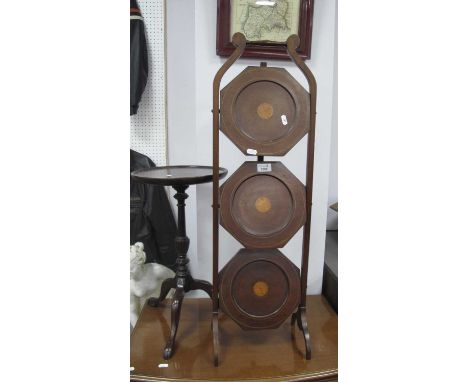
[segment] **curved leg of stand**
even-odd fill
[[[300,331],[303,331],[302,320],[301,313],[299,309],[296,313],[296,318],[298,327]]]
[[[148,300],[148,305],[153,306],[151,307],[156,307],[158,306],[160,302],[164,301],[164,300],[171,289],[176,288],[176,279],[174,278],[170,278],[172,279],[168,279],[164,280],[161,286],[160,295],[157,299],[153,297]]]
[[[219,338],[218,317],[218,313],[213,312],[212,317],[212,323],[213,343],[214,364],[214,366],[218,367],[219,362]]]
[[[309,331],[307,322],[305,309],[300,309],[300,315],[297,320],[300,328],[303,333],[306,351],[306,359],[309,360],[311,359],[311,343]]]
[[[192,279],[191,281],[191,285],[190,289],[193,290],[202,290],[205,292],[212,298],[212,284],[207,281],[196,279]]]
[[[168,341],[164,350],[163,355],[164,359],[168,360],[172,356],[174,349],[175,339],[177,332],[179,322],[181,307],[183,300],[184,296],[184,292],[183,288],[177,288],[174,295],[171,305],[171,330],[170,337]]]
[[[296,321],[296,313],[293,313],[291,317],[291,320],[290,325],[293,326],[294,326],[294,325]]]

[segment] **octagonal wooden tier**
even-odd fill
[[[279,248],[285,245],[305,222],[306,217],[305,186],[280,162],[252,162],[245,162],[221,187],[220,208],[220,221],[222,226],[247,248]]]
[[[300,273],[298,268],[277,249],[259,249],[255,250],[241,249],[226,265],[220,273],[220,301],[222,310],[227,314],[244,329],[265,329],[278,327],[296,310],[300,300]]]
[[[268,155],[280,156],[286,154],[308,132],[310,125],[310,115],[309,94],[284,68],[272,68],[262,66],[258,67],[248,67],[242,72],[221,91],[221,130],[243,153],[263,156]]]

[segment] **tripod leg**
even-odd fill
[[[184,297],[184,289],[180,287],[176,289],[171,305],[171,330],[170,337],[168,341],[164,350],[163,355],[164,359],[168,360],[172,356],[174,349],[175,343],[175,339],[177,332],[180,317],[180,313],[182,304]]]
[[[151,307],[156,307],[158,306],[160,302],[164,301],[164,300],[171,289],[176,288],[176,279],[174,278],[170,278],[172,279],[168,279],[164,280],[161,286],[160,295],[157,299],[153,297],[148,300],[148,305],[153,306]]]
[[[202,290],[205,292],[212,298],[212,287],[211,283],[208,282],[203,280],[196,279],[192,279],[190,285],[190,290]]]

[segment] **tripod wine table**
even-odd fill
[[[177,257],[176,264],[177,265],[175,277],[170,279],[166,279],[162,284],[159,298],[153,298],[149,300],[148,304],[154,307],[158,306],[159,302],[163,301],[171,289],[175,289],[171,305],[171,329],[170,336],[163,353],[164,359],[169,359],[172,355],[174,351],[175,339],[178,328],[181,308],[185,293],[192,290],[203,290],[212,298],[212,285],[207,281],[195,279],[191,277],[188,267],[187,253],[190,240],[186,235],[185,214],[185,201],[188,197],[186,190],[191,185],[211,182],[213,178],[213,168],[208,166],[166,166],[147,169],[137,170],[131,174],[132,178],[137,182],[163,186],[172,186],[176,192],[174,197],[177,201],[178,213],[178,231],[175,241],[175,245]],[[221,179],[227,175],[227,170],[223,168],[219,168],[219,178]]]

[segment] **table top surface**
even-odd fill
[[[185,165],[183,166],[168,166],[137,170],[131,173],[132,178],[137,182],[162,185],[168,186],[187,185],[197,184],[211,182],[213,178],[213,168],[210,166],[199,166]],[[228,171],[224,168],[219,168],[219,178],[222,179],[227,175]]]
[[[146,305],[143,309],[131,337],[131,365],[134,369],[131,373],[131,381],[235,381],[248,380],[252,382],[267,381],[271,382],[314,381],[326,381],[337,380],[338,370],[337,316],[322,296],[307,296],[307,317],[312,343],[312,360],[306,360],[304,356],[304,340],[296,325],[292,330],[288,319],[280,328],[267,330],[245,331],[221,311],[219,323],[220,361],[218,368],[213,366],[213,351],[211,327],[211,299],[185,299],[182,308],[174,355],[167,362],[162,355],[164,346],[170,332],[170,300],[166,300],[158,307],[154,308]]]

